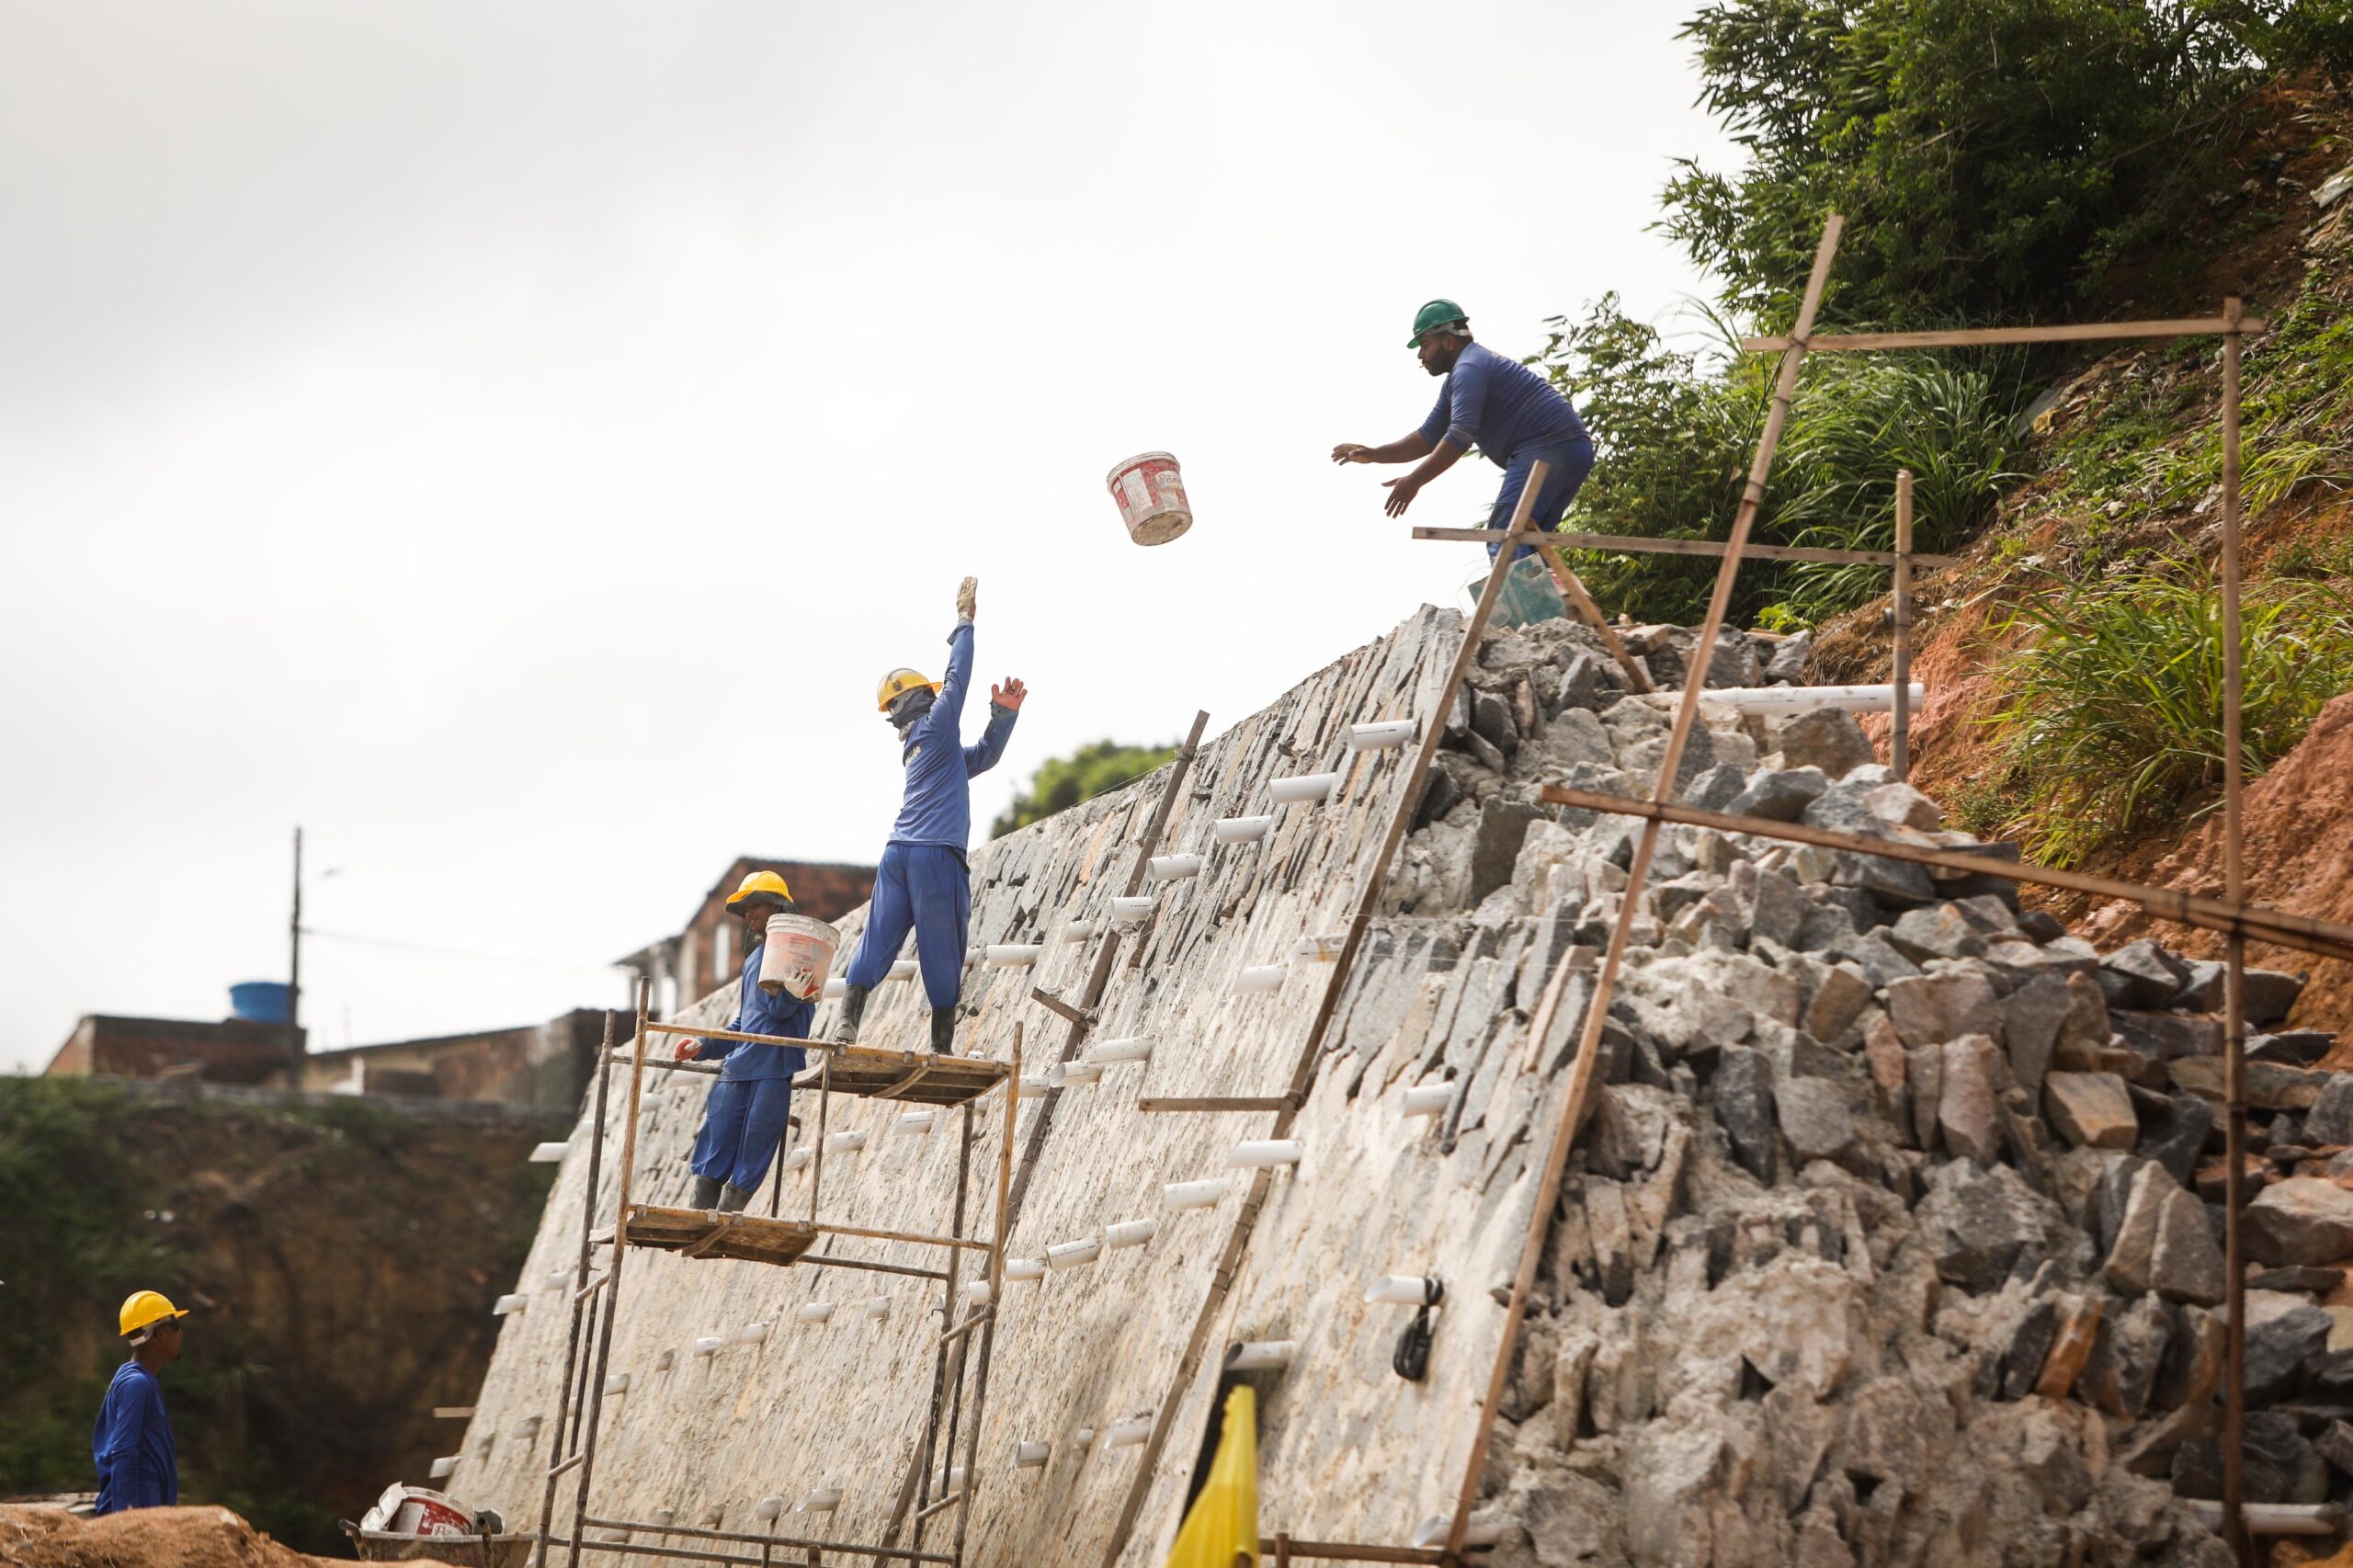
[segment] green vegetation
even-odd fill
[[[1142,746],[1105,740],[1081,747],[1070,756],[1047,760],[1032,777],[1027,789],[1017,794],[1007,810],[992,823],[991,837],[998,837],[1089,799],[1114,790],[1156,769],[1176,756],[1176,746]]]
[[[2133,250],[2179,233],[2217,176],[2252,91],[2276,72],[2353,59],[2353,17],[2343,8],[2281,0],[1720,0],[1702,8],[1683,31],[1697,45],[1706,106],[1748,151],[1746,166],[1728,175],[1688,165],[1667,189],[1665,230],[1723,279],[1726,307],[1762,318],[1789,320],[1828,210],[1847,216],[1824,320],[1921,326],[2052,317],[2071,306],[2099,301],[2112,264]]]
[[[1906,466],[1915,472],[1915,548],[1933,553],[1959,542],[2018,478],[2017,376],[1929,359],[1816,359],[1804,374],[1755,536],[1757,541],[1845,549],[1893,550],[1894,473]],[[1671,347],[1655,329],[1624,317],[1612,295],[1573,328],[1557,318],[1546,347],[1531,362],[1574,397],[1595,437],[1599,461],[1578,499],[1576,527],[1587,531],[1671,538],[1722,538],[1729,527],[1771,393],[1767,362],[1733,359],[1722,373],[1707,374],[1695,354]],[[1604,602],[1643,619],[1692,623],[1702,617],[1716,567],[1707,559],[1582,551],[1574,563]],[[1775,627],[1802,625],[1854,608],[1885,590],[1886,572],[1875,567],[1745,567],[1734,616]]]
[[[278,1540],[308,1551],[344,1556],[334,1496],[381,1487],[394,1451],[415,1446],[415,1412],[388,1412],[364,1392],[378,1373],[340,1374],[352,1357],[392,1363],[394,1381],[466,1355],[493,1332],[478,1312],[449,1319],[440,1306],[511,1275],[524,1258],[555,1169],[519,1160],[528,1128],[503,1130],[504,1154],[477,1153],[478,1130],[436,1130],[390,1107],[352,1098],[323,1105],[177,1101],[102,1078],[5,1078],[0,1090],[0,1494],[87,1491],[93,1484],[89,1434],[107,1385],[125,1352],[113,1329],[118,1304],[136,1289],[159,1288],[191,1307],[187,1353],[163,1379],[181,1458],[183,1499],[228,1506]],[[415,1332],[349,1344],[287,1333],[287,1314],[311,1285],[331,1299],[329,1274],[358,1258],[381,1263],[379,1277],[352,1290],[413,1289],[433,1310],[405,1317]],[[353,1218],[347,1199],[362,1189],[381,1198],[389,1212]],[[258,1209],[268,1216],[267,1246],[240,1244]]]
[[[2026,605],[2002,631],[2024,630],[2031,640],[2003,666],[2003,705],[1995,718],[2007,771],[2004,784],[2029,819],[2027,848],[2044,864],[2065,865],[2156,817],[2200,807],[2220,788],[2224,753],[2222,703],[2223,653],[2221,598],[2210,572],[2200,562],[2168,562],[2075,586]],[[2353,686],[2353,598],[2337,585],[2275,579],[2250,586],[2243,609],[2243,767],[2250,778],[2295,744],[2330,698]]]

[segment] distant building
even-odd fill
[[[235,1018],[217,1022],[98,1016],[85,1017],[45,1070],[51,1076],[177,1077],[319,1092],[496,1104],[539,1110],[573,1112],[590,1077],[608,1015],[600,1009],[575,1009],[546,1023],[303,1054],[298,1080],[290,1084],[286,1027]],[[613,1014],[616,1039],[625,1039],[633,1026],[633,1014]]]
[[[641,977],[652,982],[654,1010],[667,1014],[705,995],[734,978],[743,956],[734,945],[741,926],[724,909],[725,900],[749,873],[760,870],[777,871],[791,888],[800,913],[820,920],[835,921],[870,900],[876,870],[873,866],[804,862],[740,856],[710,888],[682,931],[617,960],[617,965],[631,971],[629,1003],[633,1010],[636,981]]]
[[[283,1078],[290,1051],[286,1026],[239,1018],[208,1021],[94,1015],[83,1017],[44,1072],[51,1076],[107,1076],[149,1078],[188,1074],[218,1082],[257,1084]]]

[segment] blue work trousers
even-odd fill
[[[792,1085],[789,1078],[734,1080],[722,1078],[711,1085],[703,1123],[691,1152],[691,1168],[695,1175],[747,1190],[756,1189],[766,1176],[787,1127]]]
[[[1590,443],[1579,442],[1565,445],[1524,449],[1515,453],[1508,465],[1487,527],[1498,531],[1507,530],[1535,461],[1543,460],[1551,466],[1531,509],[1530,522],[1544,531],[1555,531],[1564,517],[1569,505],[1594,466],[1595,457]],[[1515,559],[1533,554],[1531,547],[1519,546]],[[1498,546],[1488,547],[1491,561]]]
[[[878,867],[866,924],[846,978],[849,985],[869,989],[882,981],[911,928],[915,932],[921,973],[930,1006],[935,1009],[951,1008],[959,999],[967,945],[971,895],[969,871],[963,853],[944,846],[888,844]]]

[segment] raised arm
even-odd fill
[[[973,655],[973,619],[976,612],[976,580],[967,576],[959,586],[958,597],[959,621],[949,636],[950,652],[946,673],[931,711],[925,719],[925,728],[936,732],[941,730],[961,740],[961,711],[970,687]]]
[[[1017,677],[1009,677],[1002,687],[992,687],[989,720],[979,743],[964,750],[967,777],[985,772],[1000,760],[1013,731],[1019,709],[1026,697],[1026,685]]]

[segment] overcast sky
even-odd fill
[[[939,665],[959,575],[981,577],[981,673],[1026,676],[1032,695],[1005,764],[973,789],[980,830],[1040,761],[1092,739],[1168,740],[1202,707],[1218,731],[1429,600],[1455,602],[1477,548],[1414,543],[1380,512],[1381,471],[1328,465],[1336,440],[1386,441],[1417,425],[1436,392],[1404,347],[1415,308],[1445,293],[1502,352],[1538,347],[1542,320],[1617,289],[1635,313],[1665,320],[1699,281],[1647,226],[1674,157],[1730,158],[1700,112],[1677,4],[927,4],[109,3],[0,2],[0,1069],[39,1069],[84,1012],[219,1017],[232,981],[284,977],[290,829],[308,829],[311,925],[409,947],[306,943],[305,1012],[317,1048],[532,1021],[624,995],[608,960],[678,928],[734,854],[870,861],[896,809],[897,750],[870,698],[883,669]],[[1199,521],[1187,538],[1147,552],[1126,541],[1103,476],[1148,448],[1178,455]],[[1413,522],[1477,521],[1496,472],[1468,461],[1419,498]]]

